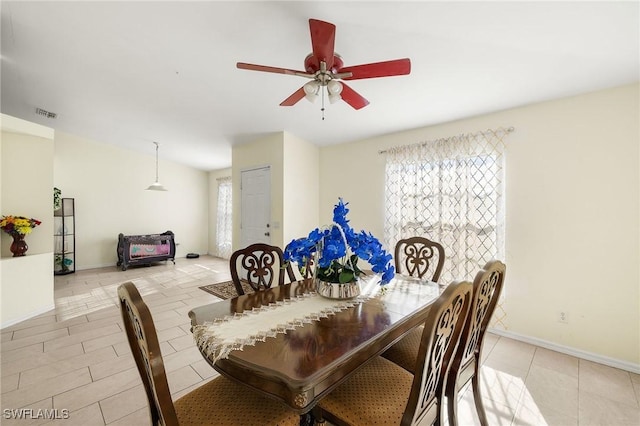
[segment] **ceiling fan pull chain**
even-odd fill
[[[321,85],[320,91],[321,89],[321,106],[322,118],[323,122],[325,120],[324,113],[325,109],[324,104],[324,89]]]

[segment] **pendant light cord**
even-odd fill
[[[156,178],[155,182],[158,183],[158,153],[159,145],[157,142],[153,142],[156,146]]]

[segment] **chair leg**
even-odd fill
[[[447,405],[448,417],[448,424],[451,426],[458,426],[457,411],[458,402],[457,385],[456,380],[453,380],[452,383],[447,383],[446,392]]]
[[[324,426],[326,423],[323,416],[323,410],[319,407],[317,406],[312,409],[311,414],[314,426]]]
[[[482,400],[482,397],[480,388],[479,371],[477,371],[472,378],[472,389],[477,413],[481,426],[488,426],[488,424]]]

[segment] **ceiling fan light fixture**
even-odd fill
[[[320,84],[316,81],[310,81],[303,86],[305,94],[305,98],[312,103],[315,102],[318,97],[319,90],[320,88]]]
[[[335,103],[342,99],[341,94],[343,87],[341,83],[334,80],[328,81],[327,87],[328,97],[331,104]]]

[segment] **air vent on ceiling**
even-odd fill
[[[43,116],[47,118],[54,119],[57,117],[57,113],[50,112],[40,108],[36,108],[36,114]]]

